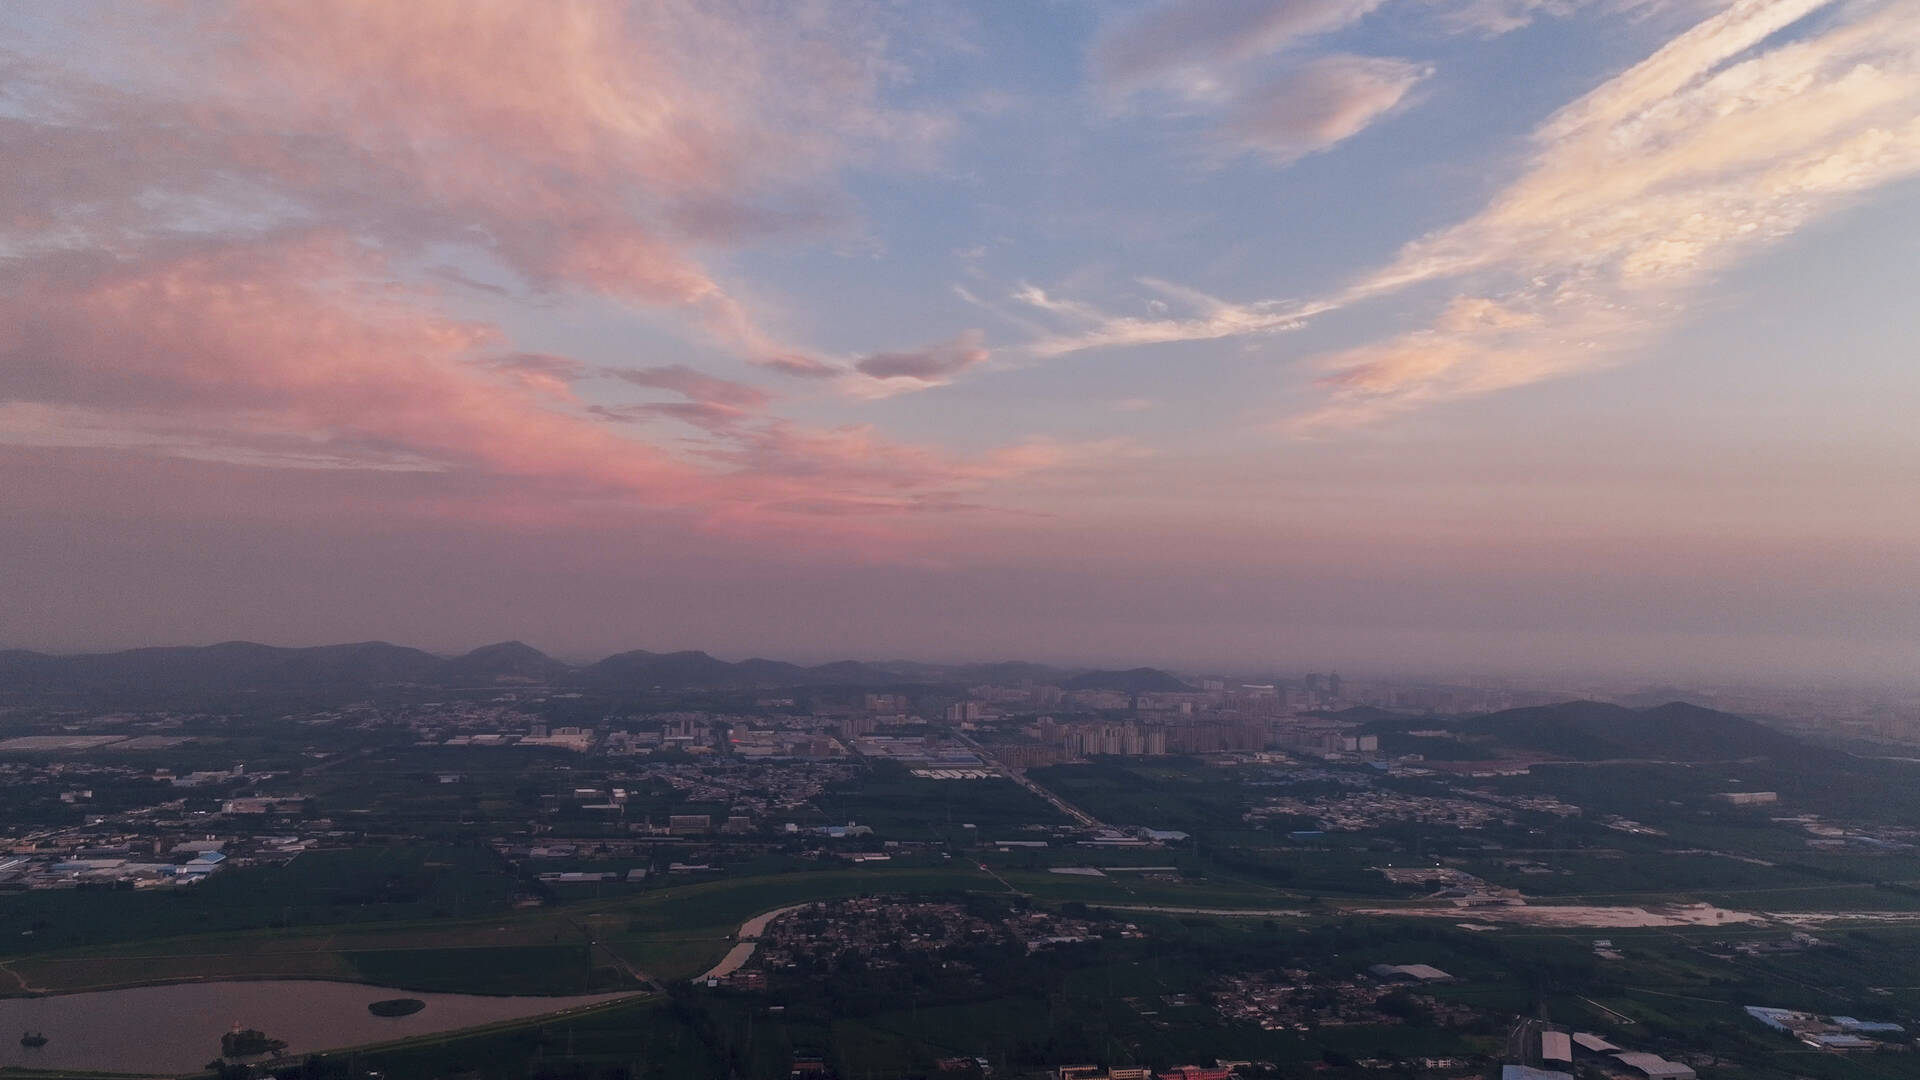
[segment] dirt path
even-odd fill
[[[1184,914],[1214,916],[1265,918],[1290,917],[1301,917],[1307,915],[1307,911],[1296,909],[1264,909],[1208,908],[1153,905],[1131,905],[1096,902],[1089,902],[1089,906],[1113,911],[1130,911],[1161,914]]]
[[[1654,928],[1688,926],[1729,926],[1762,922],[1764,917],[1756,913],[1723,909],[1705,904],[1684,904],[1637,906],[1538,904],[1462,906],[1416,905],[1386,908],[1348,905],[1341,909],[1345,914],[1387,917],[1436,917],[1540,927],[1584,928]]]
[[[32,986],[27,980],[24,975],[11,968],[12,961],[0,962],[0,971],[3,971],[17,983],[21,991],[28,993],[40,993],[45,992],[45,988]]]

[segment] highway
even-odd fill
[[[1069,803],[1042,785],[1026,776],[1024,771],[1010,768],[1002,764],[991,752],[964,733],[956,731],[955,736],[966,745],[981,755],[982,759],[1002,774],[1049,803],[1082,826],[1089,828],[1104,828],[1104,824],[1090,814]]]

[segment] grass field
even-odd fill
[[[985,1056],[1009,1074],[1071,1059],[1156,1066],[1226,1057],[1266,1060],[1302,1070],[1353,1057],[1470,1056],[1499,1050],[1488,1030],[1361,1026],[1277,1033],[1222,1021],[1203,1002],[1221,971],[1297,966],[1348,977],[1377,962],[1435,964],[1461,981],[1423,991],[1500,1016],[1539,1015],[1607,1035],[1623,1045],[1670,1054],[1709,1052],[1745,1078],[1830,1080],[1848,1076],[1920,1078],[1920,1054],[1849,1058],[1804,1052],[1745,1018],[1741,1004],[1769,1004],[1912,1023],[1920,1009],[1920,925],[1846,923],[1815,928],[1826,944],[1790,953],[1737,954],[1740,942],[1788,942],[1785,926],[1559,931],[1519,928],[1477,934],[1437,920],[1344,917],[1299,895],[1223,870],[1202,878],[1085,877],[957,859],[937,866],[886,864],[678,882],[592,900],[470,917],[243,930],[55,950],[12,959],[6,971],[35,987],[90,988],[172,979],[283,975],[355,979],[419,990],[561,995],[635,984],[631,971],[669,982],[700,973],[725,953],[739,924],[755,914],[794,903],[869,893],[1025,892],[1041,903],[1306,910],[1302,917],[1262,919],[1129,911],[1122,916],[1149,934],[1145,942],[1107,942],[1030,986],[1024,980],[983,1000],[879,1002],[878,1011],[828,1017],[817,1002],[770,999],[687,987],[583,1014],[354,1052],[355,1067],[379,1069],[396,1080],[454,1074],[721,1078],[782,1076],[794,1053],[822,1053],[843,1078],[925,1075],[942,1056]],[[1763,885],[1744,862],[1673,855],[1704,870],[1695,884]],[[1628,884],[1639,871],[1588,855],[1576,871]],[[1362,853],[1304,853],[1350,874]],[[1772,895],[1803,899],[1842,887],[1829,882]],[[1596,956],[1594,937],[1609,937],[1624,960]],[[1162,1004],[1175,992],[1193,997],[1190,1007]]]
[[[942,781],[914,777],[905,768],[889,762],[877,765],[872,772],[828,791],[816,800],[821,823],[859,822],[890,838],[909,840],[940,840],[965,843],[976,837],[990,839],[1020,834],[1024,826],[1066,824],[1066,819],[1051,804],[1004,778],[968,781]]]
[[[1105,758],[1089,763],[1053,766],[1032,771],[1030,776],[1071,803],[1107,822],[1196,831],[1207,829],[1237,829],[1242,825],[1243,794],[1235,787],[1223,784],[1221,772],[1186,758],[1137,759]]]
[[[1008,1075],[1071,1059],[1156,1066],[1228,1056],[1273,1061],[1289,1069],[1316,1070],[1325,1059],[1497,1054],[1501,1038],[1482,1029],[1360,1026],[1280,1033],[1222,1021],[1204,1005],[1206,990],[1222,971],[1298,965],[1340,976],[1377,962],[1432,963],[1461,977],[1459,982],[1421,990],[1504,1017],[1535,1014],[1607,1035],[1623,1045],[1669,1054],[1710,1053],[1728,1066],[1718,1074],[1767,1080],[1920,1077],[1920,1056],[1882,1054],[1864,1058],[1807,1053],[1745,1018],[1739,1005],[1761,1003],[1905,1021],[1920,1013],[1920,926],[1883,926],[1822,931],[1829,944],[1786,955],[1728,956],[1729,941],[1786,941],[1784,927],[1606,931],[1624,960],[1595,957],[1592,931],[1511,930],[1480,934],[1423,921],[1327,916],[1272,920],[1129,914],[1150,936],[1144,943],[1107,943],[1045,979],[984,1000],[904,1001],[857,1015],[827,1016],[821,1003],[755,996],[687,987],[574,1016],[354,1053],[355,1062],[399,1080],[471,1072],[481,1076],[769,1077],[783,1075],[794,1053],[820,1053],[844,1077],[929,1075],[939,1057],[984,1055]],[[1001,888],[974,866],[935,869],[859,869],[692,883],[637,898],[535,912],[504,923],[443,925],[409,949],[403,932],[366,930],[308,955],[341,957],[361,974],[465,979],[492,967],[505,985],[516,963],[560,992],[585,988],[563,980],[592,978],[582,930],[650,971],[696,971],[726,946],[726,935],[752,913],[809,899],[858,893]],[[1163,995],[1190,994],[1194,1006],[1167,1006]],[[276,955],[263,944],[251,961]]]
[[[0,957],[65,948],[193,934],[307,926],[468,917],[506,911],[515,886],[513,873],[492,850],[476,845],[414,844],[307,852],[286,865],[228,869],[189,889],[138,891],[127,889],[80,889],[15,893],[0,899]]]
[[[1136,874],[1118,873],[1100,877],[1058,874],[1045,870],[996,870],[1009,885],[1042,901],[1081,901],[1091,904],[1153,905],[1259,909],[1300,906],[1305,900],[1300,894],[1265,888],[1253,884],[1213,879],[1186,881],[1159,881]]]
[[[957,861],[949,866],[839,869],[689,883],[611,899],[498,914],[479,919],[437,919],[276,930],[245,930],[55,950],[12,958],[0,972],[0,991],[97,989],[174,980],[257,976],[361,978],[414,989],[498,993],[575,993],[596,978],[583,955],[589,934],[602,946],[594,966],[621,961],[660,979],[684,978],[706,969],[724,955],[738,926],[754,914],[793,903],[875,892],[937,892],[965,889],[1003,890],[1003,886],[970,863]]]
[[[579,1070],[558,1075],[609,1075],[608,1070],[624,1068],[634,1080],[671,1077],[675,1080],[724,1080],[729,1065],[697,1023],[656,999],[641,999],[544,1022],[510,1025],[477,1035],[419,1040],[395,1047],[358,1052],[350,1056],[358,1069],[379,1071],[392,1080],[438,1080],[447,1076],[522,1077],[545,1074],[536,1072],[543,1062],[562,1063]]]

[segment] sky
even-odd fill
[[[680,0],[185,0],[0,7],[0,645],[64,652],[243,639],[290,645],[381,639],[449,652],[513,637],[573,659],[640,647],[799,659],[1038,660],[1244,669],[1913,683],[1920,677],[1920,0],[1008,0],[967,4]]]

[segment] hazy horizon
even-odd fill
[[[731,664],[755,658],[807,666],[846,661],[879,664],[915,664],[952,667],[1006,663],[1031,663],[1068,670],[1120,670],[1152,667],[1192,677],[1299,679],[1310,673],[1342,675],[1350,684],[1391,683],[1493,687],[1542,692],[1603,692],[1609,694],[1673,691],[1696,695],[1729,690],[1863,694],[1916,692],[1920,684],[1911,681],[1856,679],[1835,675],[1810,679],[1729,676],[1723,672],[1669,667],[1665,673],[1634,669],[1518,668],[1402,664],[1356,656],[1350,664],[1334,660],[1311,662],[1282,657],[1270,662],[1199,657],[1176,659],[1145,654],[1073,655],[966,653],[904,654],[879,651],[800,653],[776,649],[735,651],[706,648],[697,643],[663,643],[569,650],[544,647],[540,642],[512,636],[465,644],[425,645],[417,641],[375,637],[303,641],[232,637],[186,641],[149,641],[99,648],[36,648],[0,641],[0,650],[22,649],[52,656],[100,655],[146,648],[205,648],[233,642],[292,649],[365,644],[383,644],[415,649],[444,658],[454,658],[484,647],[517,641],[570,666],[583,667],[631,650],[662,654],[699,651]]]

